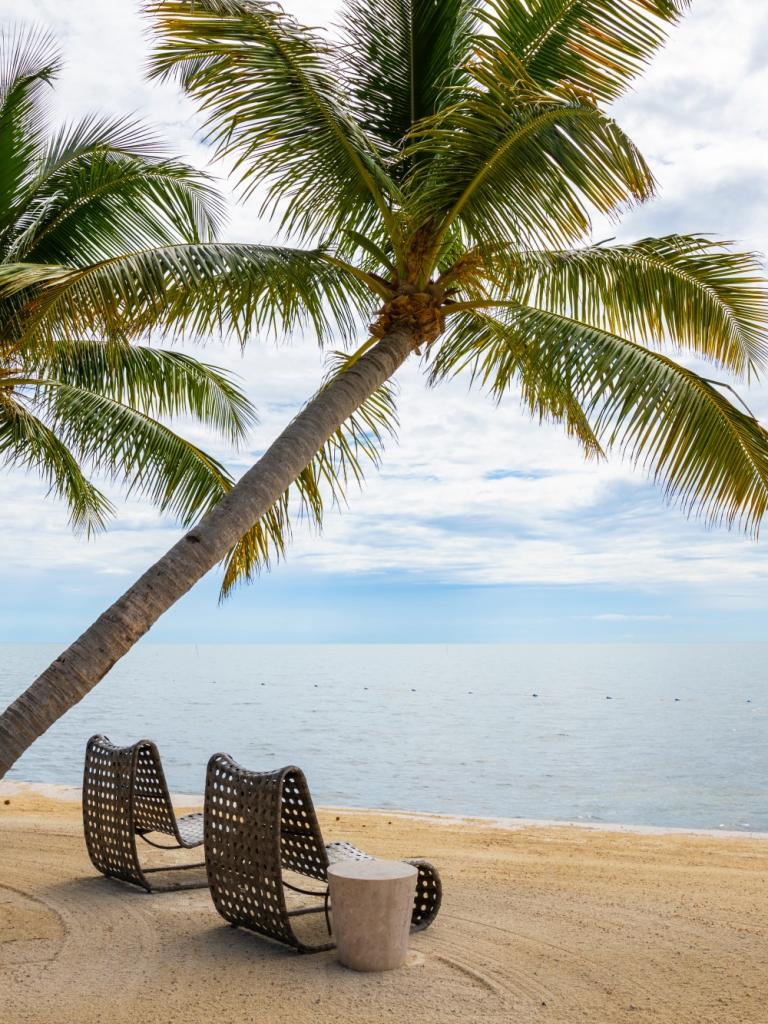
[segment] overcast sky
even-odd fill
[[[401,438],[344,515],[331,515],[320,538],[299,528],[287,562],[217,610],[217,581],[211,576],[155,627],[151,639],[181,641],[274,641],[765,640],[768,545],[706,527],[665,506],[658,492],[619,458],[599,466],[586,462],[559,429],[529,422],[510,397],[500,409],[458,384],[429,393],[413,366],[400,375]],[[615,112],[649,159],[660,183],[660,197],[609,231],[596,225],[595,238],[616,232],[621,240],[681,230],[712,232],[764,253],[768,248],[768,8],[751,0],[694,0],[693,9],[648,73]],[[120,515],[107,534],[89,542],[71,537],[64,510],[33,477],[3,471],[0,480],[0,639],[69,641],[180,535],[177,526],[141,503],[121,503]],[[136,112],[158,126],[176,152],[205,167],[210,157],[199,138],[196,111],[173,87],[150,84],[141,77],[148,42],[137,0],[4,0],[3,16],[47,25],[58,35],[67,61],[53,100],[57,118],[73,117],[95,109],[115,113]],[[245,354],[211,344],[199,354],[242,375],[262,417],[247,449],[234,454],[195,429],[186,432],[226,461],[237,476],[250,465],[318,384],[323,362],[312,337],[281,348],[254,342]],[[261,241],[272,235],[252,204],[232,207],[227,238]],[[286,9],[316,24],[332,22],[336,3],[292,0]],[[768,386],[741,389],[762,422],[768,422]]]

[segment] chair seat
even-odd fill
[[[180,817],[177,822],[178,826],[179,834],[185,846],[190,847],[196,846],[202,844],[204,840],[204,816],[202,812],[197,812]]]
[[[329,865],[335,864],[351,860],[370,860],[375,859],[350,843],[345,841],[336,841],[326,845],[325,849],[328,857]]]

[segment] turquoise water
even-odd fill
[[[67,715],[23,757],[9,777],[35,781],[78,784],[85,741],[93,732],[104,732],[119,744],[147,736],[158,742],[173,791],[202,793],[206,760],[214,751],[225,751],[250,768],[267,769],[294,762],[305,769],[317,803],[491,816],[768,831],[768,645],[254,646],[181,646],[144,644],[134,649],[80,705]],[[8,704],[59,651],[54,645],[0,645],[0,705]]]

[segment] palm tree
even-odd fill
[[[241,441],[253,417],[249,403],[224,373],[181,354],[130,343],[134,336],[118,296],[97,308],[79,307],[77,329],[54,316],[40,317],[45,302],[71,275],[83,276],[144,250],[146,262],[158,272],[163,253],[150,247],[205,239],[213,233],[220,203],[205,177],[179,162],[164,158],[147,128],[131,121],[90,118],[50,134],[47,123],[47,93],[62,63],[54,39],[38,31],[0,31],[0,312],[0,461],[37,472],[67,504],[74,528],[88,532],[102,528],[113,506],[87,475],[86,468],[116,480],[190,524],[220,499],[233,483],[223,466],[171,430],[161,419],[187,414],[217,429],[231,442]]]
[[[294,420],[225,497],[40,676],[0,719],[0,775],[56,719],[86,694],[163,613],[220,560],[229,557],[225,587],[252,573],[286,541],[292,487],[315,516],[322,514],[321,482],[330,478],[333,492],[377,449],[395,414],[388,381],[407,359],[419,358],[431,385],[461,373],[499,398],[516,391],[534,416],[560,422],[592,455],[618,449],[652,472],[669,497],[709,520],[756,530],[768,503],[768,434],[751,415],[730,403],[720,387],[662,352],[694,353],[745,379],[768,362],[768,306],[757,260],[699,236],[672,236],[616,246],[585,244],[594,212],[611,215],[654,195],[653,175],[633,143],[604,109],[643,68],[687,5],[685,0],[391,0],[345,0],[342,36],[336,41],[303,27],[274,4],[250,0],[168,0],[149,4],[159,38],[151,66],[156,78],[176,78],[204,112],[210,141],[233,163],[245,195],[258,188],[282,229],[309,249],[272,249],[268,258],[282,269],[278,295],[268,275],[242,288],[209,286],[192,319],[199,329],[216,325],[223,312],[244,331],[258,321],[289,330],[304,316],[323,332],[367,319],[372,324]],[[135,317],[161,305],[173,311],[178,287],[161,282],[137,298]],[[41,316],[75,317],[84,290],[76,283],[60,291]]]

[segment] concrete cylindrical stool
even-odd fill
[[[410,926],[418,872],[414,866],[400,862],[372,859],[342,862],[328,868],[334,939],[337,944],[339,961],[344,965],[359,971],[384,971],[402,966],[406,959]]]

